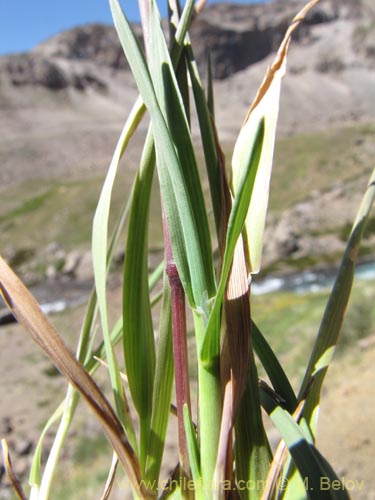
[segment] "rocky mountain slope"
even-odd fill
[[[0,57],[0,152],[2,165],[0,179],[2,184],[37,175],[59,175],[79,170],[103,168],[114,143],[116,134],[137,93],[113,27],[100,25],[90,25],[73,29],[48,40],[26,54],[14,54]],[[375,81],[375,64],[374,11],[369,0],[323,0],[312,12],[296,36],[289,56],[289,74],[285,81],[281,102],[280,133],[293,133],[355,121],[370,121],[375,115],[374,85]],[[215,4],[206,8],[194,22],[191,32],[197,58],[204,70],[207,51],[211,50],[216,86],[217,121],[223,139],[232,142],[258,86],[288,23],[301,5],[301,0],[277,0],[266,4],[246,5]],[[71,140],[70,133],[80,133],[80,143]],[[95,160],[89,156],[95,143]],[[134,28],[139,33],[139,25]]]
[[[104,174],[122,125],[137,95],[136,88],[113,27],[101,25],[86,25],[60,34],[34,48],[30,53],[0,56],[0,192],[23,182],[33,182],[39,179],[66,179]],[[285,137],[346,127],[366,126],[375,120],[375,10],[371,0],[323,0],[313,10],[293,41],[288,60],[288,71],[282,90],[279,130],[280,137]],[[210,50],[214,69],[216,97],[216,118],[222,143],[229,152],[248,108],[289,22],[304,2],[300,0],[275,0],[265,4],[216,4],[209,6],[194,20],[191,35],[197,59],[204,75],[207,55]],[[305,214],[321,207],[318,197],[312,196],[306,209],[291,208],[285,214],[270,218],[269,228],[274,237],[272,244],[267,245],[267,262],[271,263],[290,254],[303,257],[316,245],[300,239],[307,222]],[[349,159],[358,180],[355,196],[350,189],[342,188],[342,196],[325,196],[330,203],[336,203],[334,211],[338,227],[345,226],[355,213],[343,209],[352,206],[366,182],[374,151],[372,135],[353,136],[353,155]],[[128,165],[135,164],[142,136],[137,136],[128,156]],[[315,236],[325,217],[325,211],[320,209],[320,216],[310,227]],[[335,241],[331,246],[332,251],[341,250],[342,242]],[[336,186],[319,186],[334,194]],[[8,209],[1,205],[0,216]],[[354,168],[359,157],[361,168]],[[140,35],[140,27],[135,24],[134,29]],[[330,244],[326,234],[325,247]]]

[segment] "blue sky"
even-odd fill
[[[8,0],[0,0],[0,54],[25,51],[30,49],[42,41],[62,31],[78,25],[95,22],[112,24],[112,20],[108,0]],[[127,15],[131,20],[138,21],[138,0],[120,0]],[[166,0],[158,2],[160,8],[167,4]],[[252,0],[236,0],[240,3],[252,3]],[[209,0],[209,3],[214,3],[214,0]],[[164,8],[164,16],[166,11]]]

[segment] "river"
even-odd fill
[[[252,285],[252,293],[255,295],[261,295],[278,291],[291,291],[299,294],[319,292],[324,289],[330,288],[333,284],[337,273],[337,269],[328,269],[324,270],[314,271],[309,270],[298,273],[294,273],[279,277],[269,277],[257,280],[255,276]],[[374,261],[356,265],[355,279],[366,280],[375,280],[375,263]]]
[[[313,271],[310,270],[277,277],[267,277],[263,279],[254,276],[251,289],[254,295],[262,295],[278,291],[291,291],[298,294],[313,293],[328,288],[332,286],[338,269],[325,269],[327,270]],[[39,302],[44,313],[48,314],[62,311],[66,309],[83,303],[87,301],[93,282],[90,280],[83,282],[79,282],[75,280],[68,280],[66,281],[51,281],[42,283],[38,285],[31,290]],[[355,278],[361,280],[375,280],[375,262],[369,262],[357,265],[355,273]],[[13,317],[7,310],[0,296],[0,326],[14,321]]]

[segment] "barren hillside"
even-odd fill
[[[0,182],[2,187],[33,177],[60,177],[105,170],[118,134],[137,92],[113,28],[109,26],[90,25],[76,28],[61,34],[36,47],[29,53],[4,56],[0,57]],[[314,10],[297,34],[291,48],[289,70],[283,87],[279,131],[283,135],[322,129],[355,122],[369,122],[375,118],[375,64],[374,11],[370,2],[354,0],[341,2],[324,0]],[[194,22],[191,33],[198,61],[204,72],[207,53],[211,51],[215,79],[217,119],[222,140],[232,143],[242,120],[288,23],[301,5],[301,0],[278,0],[267,4],[249,5],[216,4],[208,7]]]

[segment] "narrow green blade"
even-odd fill
[[[333,356],[336,345],[338,341],[344,316],[351,291],[357,257],[364,229],[370,213],[375,197],[375,168],[371,176],[356,217],[338,273],[324,313],[320,327],[300,391],[299,398],[301,399],[312,382],[311,388],[308,392],[303,414],[310,426],[312,432],[315,436],[321,390],[327,370]]]
[[[298,397],[300,401],[306,399],[302,417],[314,439],[316,434],[321,393],[326,373],[333,356],[339,337],[344,316],[351,290],[354,275],[355,263],[364,229],[370,213],[375,197],[375,168],[370,178],[368,186],[359,208],[335,282],[326,307],[320,327]],[[289,458],[284,468],[284,476],[288,482],[288,488],[285,493],[285,499],[294,499],[293,492],[302,489],[300,478],[295,474],[295,470]]]
[[[202,83],[199,76],[198,69],[190,43],[185,48],[187,55],[189,73],[193,91],[200,129],[206,166],[210,187],[210,191],[215,220],[217,232],[219,232],[221,218],[222,214],[221,207],[222,206],[219,161],[215,144],[215,141],[211,118],[213,116],[206,98]],[[211,87],[211,98],[209,102],[213,107],[213,93]]]
[[[262,488],[241,488],[240,486],[244,484],[265,484],[271,459],[271,452],[262,419],[258,386],[258,376],[253,355],[251,352],[250,361],[248,382],[240,404],[235,426],[235,437],[236,477],[241,499],[248,500],[260,499],[262,494]]]
[[[60,418],[63,413],[64,409],[64,403],[61,403],[48,420],[44,427],[39,439],[33,458],[29,476],[29,483],[31,487],[38,491],[41,483],[41,462],[43,441],[47,433],[54,423]]]
[[[298,470],[303,480],[306,495],[313,500],[327,499],[344,500],[349,500],[349,496],[332,469],[326,461],[316,449],[309,435],[304,433],[300,426],[296,423],[290,414],[275,403],[275,402],[266,392],[262,392],[262,404],[273,422],[281,434],[286,444]],[[333,481],[341,485],[340,489],[324,489],[322,485],[327,484],[327,480],[331,485]]]
[[[174,374],[173,352],[171,322],[171,306],[170,289],[166,278],[164,278],[163,299],[160,325],[154,386],[153,414],[152,415],[150,441],[148,451],[148,456],[146,474],[147,481],[158,483],[164,449],[168,420],[169,420]]]
[[[221,276],[213,308],[210,315],[203,345],[201,351],[201,359],[206,367],[214,366],[218,363],[220,350],[220,317],[223,298],[230,270],[237,241],[242,231],[251,198],[260,158],[263,146],[264,130],[264,121],[261,120],[254,136],[251,138],[252,142],[251,153],[248,159],[248,164],[243,172],[240,188],[233,202],[232,208],[229,219],[226,241],[226,245],[221,273]]]
[[[194,483],[198,486],[201,482],[200,459],[199,452],[199,448],[196,433],[189,411],[188,407],[185,403],[183,413],[185,430],[187,441],[189,459],[191,471]]]
[[[137,125],[143,116],[144,110],[141,101],[138,100],[130,116],[125,125],[117,145],[107,176],[104,183],[94,218],[93,224],[92,247],[94,273],[97,299],[99,307],[107,360],[108,360],[110,377],[117,413],[124,426],[126,418],[124,413],[125,403],[123,396],[121,379],[117,362],[110,339],[106,298],[107,256],[108,221],[112,189],[119,161],[126,146]]]
[[[284,406],[288,411],[293,412],[297,405],[297,399],[289,380],[282,367],[278,359],[262,333],[254,322],[252,321],[251,329],[252,341],[253,347],[271,382],[275,391],[285,400]]]
[[[191,305],[199,307],[204,311],[208,311],[208,298],[213,295],[215,289],[212,260],[212,256],[208,250],[209,240],[202,242],[198,240],[207,219],[206,212],[202,211],[203,201],[195,206],[191,206],[191,200],[196,198],[197,186],[190,180],[196,177],[189,177],[188,173],[183,171],[153,85],[143,54],[127,20],[122,12],[117,0],[111,0],[111,7],[119,37],[140,91],[151,117],[156,147],[158,169],[163,199],[167,216],[171,237],[174,256],[185,291]],[[166,60],[162,63],[167,78],[174,84],[173,74],[170,65],[168,54],[164,54]],[[155,10],[152,3],[151,18],[155,18]],[[154,20],[153,25],[158,21]]]
[[[123,294],[123,337],[124,355],[129,387],[133,401],[140,418],[140,440],[141,466],[144,471],[149,443],[155,369],[155,353],[154,336],[149,295],[148,258],[148,226],[150,201],[155,159],[152,134],[149,132],[147,136],[139,170],[134,187],[130,214],[124,265]]]
[[[170,231],[174,257],[178,266],[179,256],[175,253],[174,240],[180,241],[182,236],[184,242],[186,259],[190,280],[189,284],[184,284],[183,276],[179,275],[184,287],[191,287],[194,302],[189,302],[207,311],[207,298],[212,296],[215,292],[215,281],[213,272],[212,253],[207,216],[200,179],[187,117],[185,112],[183,100],[168,52],[155,2],[151,2],[151,30],[153,42],[150,69],[161,111],[166,121],[170,137],[177,153],[178,162],[169,163],[170,167],[167,173],[164,151],[165,145],[156,140],[156,147],[158,158],[158,169],[163,201]],[[174,211],[178,208],[178,214]]]

